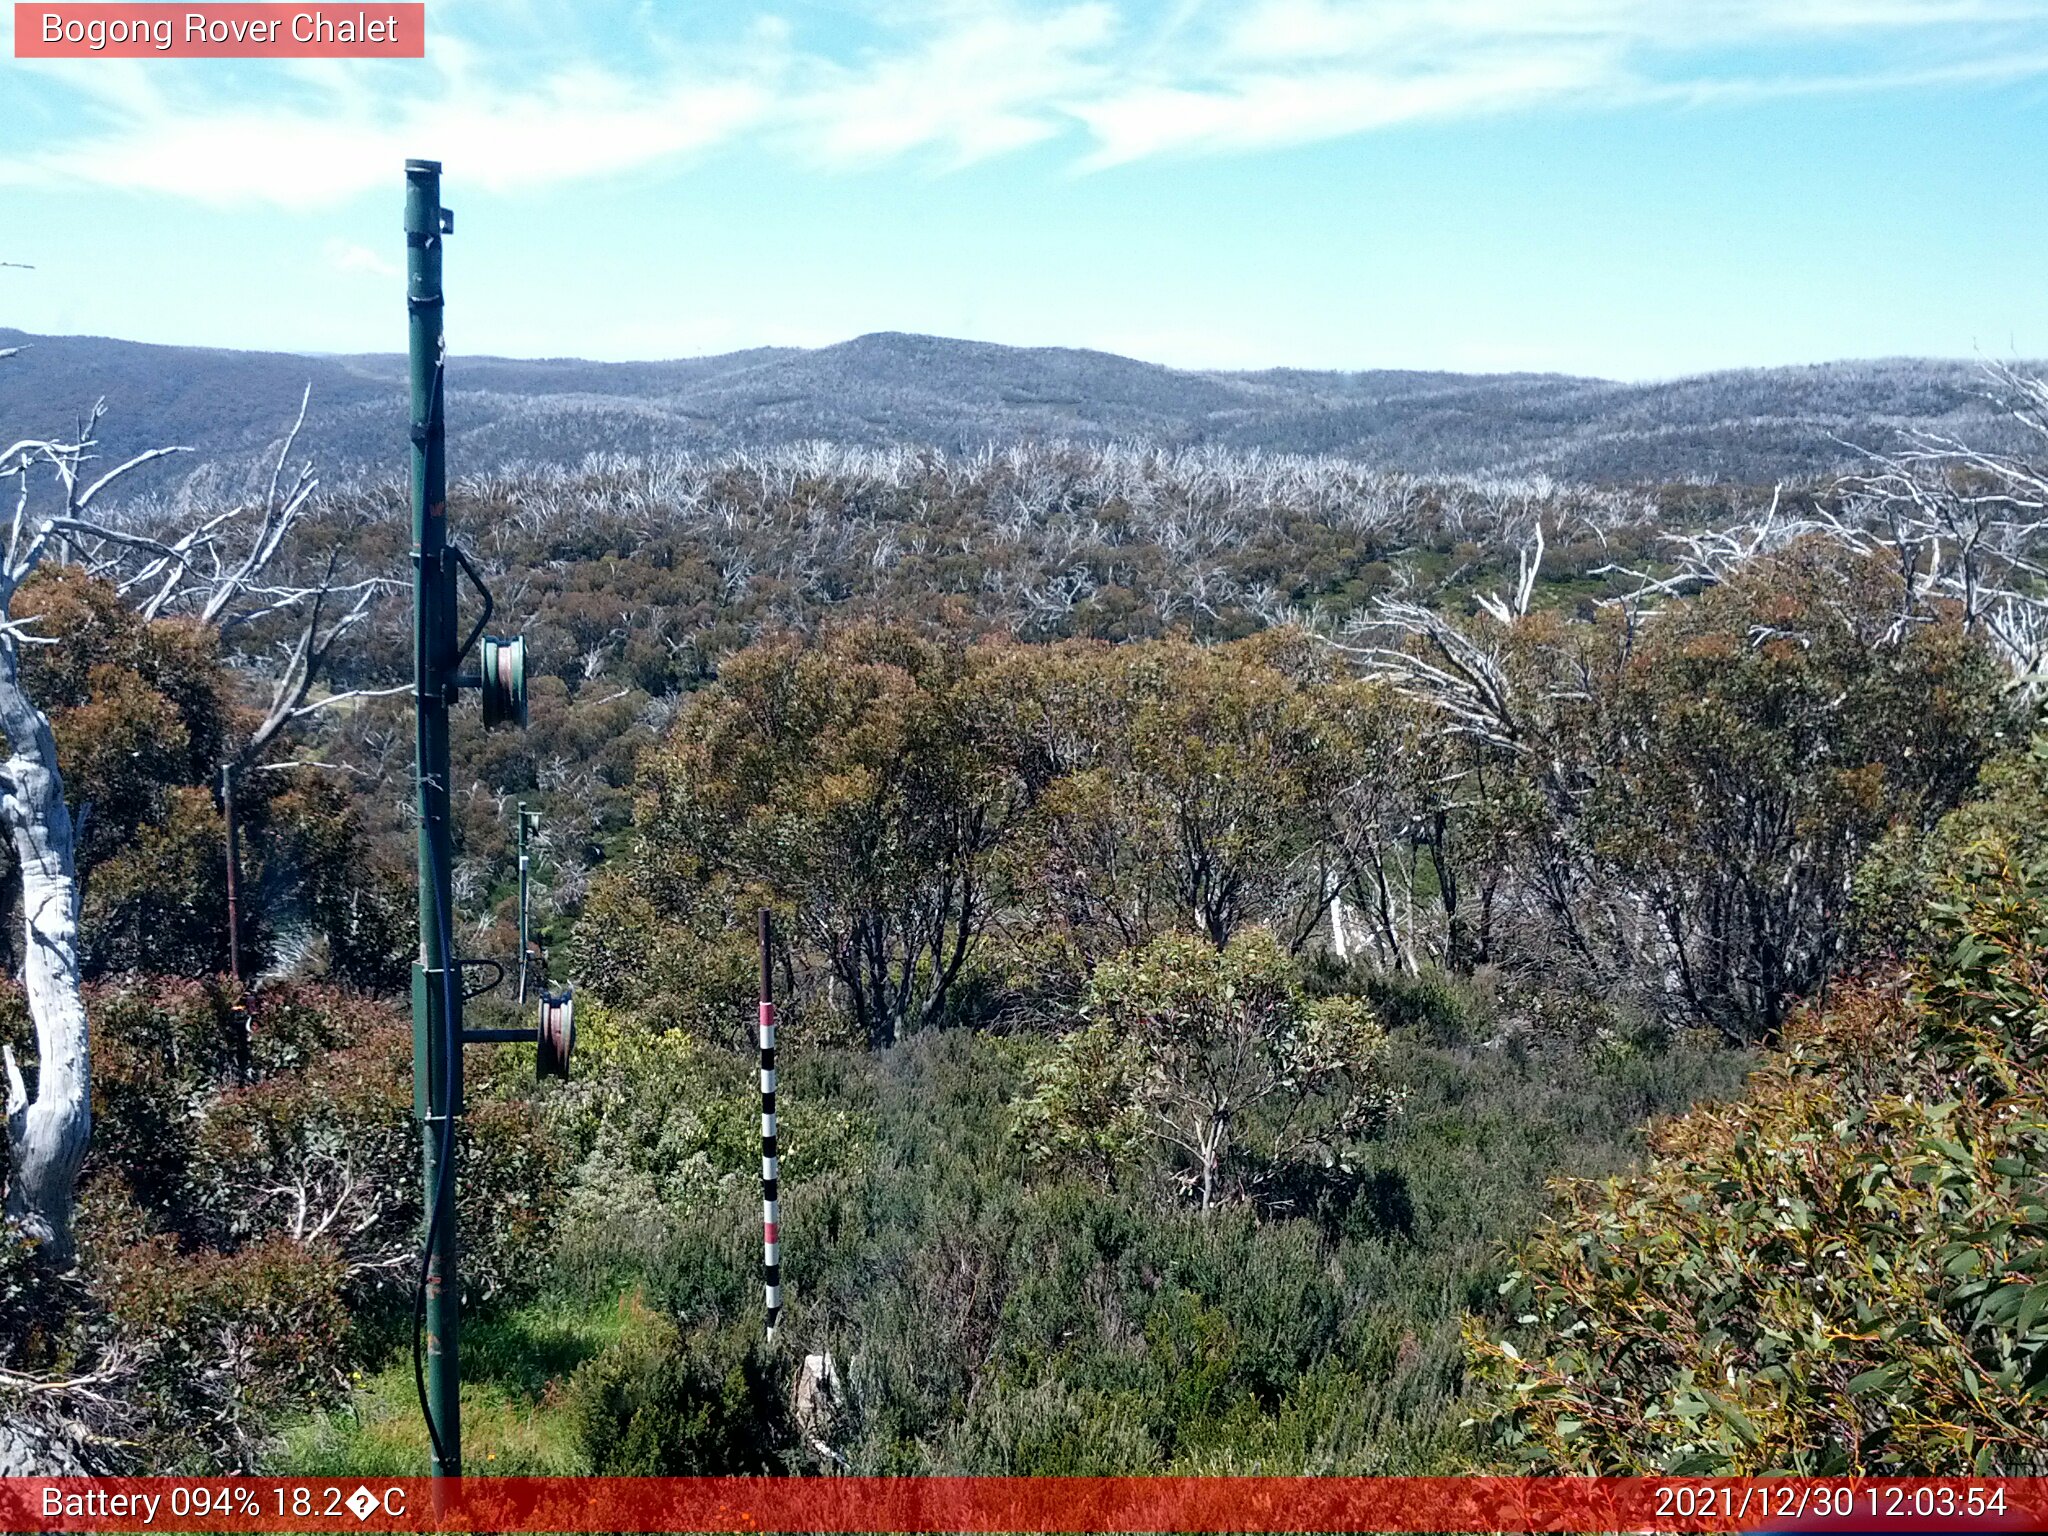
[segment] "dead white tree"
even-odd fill
[[[317,483],[309,469],[286,470],[307,407],[304,399],[263,495],[208,514],[172,537],[145,519],[115,520],[94,515],[99,499],[139,468],[187,449],[149,449],[94,477],[95,432],[106,411],[100,401],[72,440],[24,439],[0,452],[0,486],[12,490],[13,516],[0,573],[0,725],[10,752],[0,771],[0,810],[21,866],[24,921],[23,979],[36,1039],[36,1086],[32,1095],[11,1050],[5,1053],[10,1158],[6,1217],[61,1265],[70,1262],[73,1190],[90,1132],[90,1057],[80,974],[77,846],[87,808],[69,812],[49,719],[23,686],[20,663],[27,645],[58,643],[13,617],[12,605],[23,583],[44,563],[69,562],[111,581],[150,619],[181,611],[222,629],[293,615],[269,706],[242,754],[253,757],[295,721],[354,694],[307,700],[337,641],[364,618],[386,579],[337,582],[338,552],[331,552],[310,579],[281,580],[281,557]],[[58,505],[45,515],[31,516],[37,483],[54,482]]]
[[[311,567],[289,577],[282,574],[285,556],[320,483],[310,464],[291,462],[311,402],[309,385],[259,495],[234,501],[179,530],[160,526],[191,515],[178,507],[148,520],[157,537],[143,541],[98,526],[80,542],[79,557],[89,572],[112,579],[123,596],[137,596],[137,611],[145,620],[187,614],[229,636],[248,629],[275,631],[269,700],[262,718],[238,749],[236,766],[250,764],[291,727],[324,710],[360,699],[410,692],[410,686],[348,691],[311,699],[339,642],[370,616],[377,598],[401,585],[381,575],[348,578],[342,570],[343,549],[337,542]]]
[[[1665,570],[1646,571],[1613,562],[1592,569],[1593,576],[1625,579],[1618,595],[1600,600],[1604,606],[1619,608],[1627,618],[1631,637],[1671,599],[1691,595],[1726,580],[1731,573],[1755,559],[1780,551],[1802,537],[1828,530],[1825,521],[1791,515],[1784,510],[1783,485],[1774,488],[1769,507],[1723,526],[1696,533],[1663,535],[1659,541],[1666,552]]]
[[[1870,453],[1871,469],[1837,483],[1838,509],[1827,517],[1827,532],[1848,544],[1896,563],[1902,577],[1905,619],[1922,617],[1934,599],[1953,603],[1967,626],[1993,645],[2025,691],[2039,692],[2048,679],[2048,505],[2048,461],[1983,450],[1944,434],[1912,430],[1893,451]],[[2048,381],[1993,364],[1987,395],[2013,423],[2048,452]]]
[[[1821,536],[1893,565],[1900,575],[1902,623],[1926,620],[1936,602],[1952,603],[1966,625],[1994,645],[2018,677],[2039,673],[2048,658],[2048,485],[2048,459],[1979,448],[1948,434],[1909,428],[1888,450],[1841,444],[1864,455],[1869,467],[1822,487],[1815,506],[1802,514],[1786,513],[1777,494],[1768,510],[1703,534],[1666,537],[1670,567],[1653,574],[1612,565],[1592,574],[1628,576],[1634,585],[1616,600],[1631,607],[1716,584],[1748,561],[1804,537]],[[1988,365],[1985,397],[2027,438],[2048,454],[2048,382],[2003,365]]]
[[[1837,480],[1806,511],[1788,511],[1780,488],[1767,509],[1716,529],[1665,537],[1666,563],[1655,572],[1608,564],[1592,574],[1626,579],[1627,584],[1611,602],[1621,607],[1633,625],[1653,616],[1664,600],[1713,587],[1749,562],[1806,538],[1822,538],[1893,567],[1899,576],[1899,609],[1887,639],[1946,608],[1992,647],[2013,675],[2015,688],[2030,695],[2048,689],[2048,467],[2025,455],[1980,449],[1947,434],[1908,429],[1890,450],[1861,449],[1870,467]],[[1992,364],[1986,396],[2028,437],[2048,451],[2048,381]]]
[[[1540,511],[1533,521],[1532,540],[1518,549],[1518,580],[1512,600],[1497,593],[1480,594],[1475,600],[1485,612],[1502,624],[1511,624],[1514,619],[1528,613],[1545,551],[1545,534]]]
[[[5,1208],[7,1219],[62,1267],[70,1264],[73,1191],[90,1132],[89,1043],[79,964],[76,846],[86,808],[75,822],[67,805],[49,719],[24,689],[20,666],[25,645],[54,643],[13,618],[12,603],[21,586],[62,536],[89,536],[109,544],[137,539],[84,520],[97,498],[135,469],[183,449],[150,449],[89,482],[84,478],[92,444],[89,427],[73,441],[21,440],[0,453],[0,485],[15,481],[10,536],[0,567],[0,726],[10,750],[0,769],[0,811],[20,865],[25,935],[22,978],[36,1035],[36,1090],[31,1094],[10,1046],[4,1052],[10,1163]],[[31,480],[40,468],[52,470],[62,489],[62,513],[30,521]]]
[[[1595,706],[1606,670],[1626,660],[1627,648],[1612,652],[1566,638],[1521,645],[1545,548],[1540,515],[1519,555],[1517,584],[1512,595],[1490,594],[1479,598],[1480,613],[1464,620],[1407,597],[1383,597],[1328,643],[1366,676],[1422,708],[1430,725],[1417,745],[1421,750],[1444,749],[1444,760],[1430,788],[1433,804],[1410,806],[1417,828],[1442,837],[1449,816],[1466,797],[1466,782],[1495,771],[1521,775],[1540,793],[1543,809],[1521,830],[1532,851],[1526,891],[1554,923],[1558,939],[1587,967],[1611,965],[1608,946],[1585,925],[1583,895],[1594,882],[1586,848],[1575,830],[1579,811],[1596,790],[1599,767],[1571,742],[1571,717]],[[1369,911],[1377,903],[1390,952],[1404,952],[1383,862],[1369,886],[1359,885]],[[1451,889],[1440,887],[1439,900],[1454,900]],[[1413,869],[1405,883],[1412,898]]]

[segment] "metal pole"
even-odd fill
[[[449,706],[455,690],[457,640],[454,561],[449,557],[446,531],[442,237],[453,225],[440,203],[440,164],[415,160],[406,163],[414,594],[417,806],[419,818],[420,958],[414,977],[415,1109],[421,1121],[428,1228],[422,1291],[424,1369],[422,1395],[433,1445],[432,1471],[438,1479],[460,1476],[459,1381],[460,1293],[457,1275],[455,1119],[462,1112],[460,990],[453,967],[452,842],[449,809]]]
[[[239,989],[242,977],[239,936],[238,889],[238,825],[234,802],[233,767],[231,763],[223,763],[221,770],[221,787],[226,849],[226,892],[230,969],[231,977]]]
[[[522,1006],[526,999],[529,968],[529,889],[528,814],[526,802],[518,802],[518,965],[517,1000]]]
[[[761,1103],[763,1233],[763,1271],[766,1341],[773,1344],[782,1304],[779,1252],[779,1168],[776,1109],[776,1015],[772,982],[772,914],[765,907],[759,911],[759,1060]]]
[[[234,799],[234,767],[232,762],[223,762],[221,769],[221,791],[226,853],[226,895],[230,972],[235,992],[232,1006],[238,1069],[245,1074],[249,1069],[251,1045],[247,1000],[243,994],[238,893],[239,881],[239,826]]]

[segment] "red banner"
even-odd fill
[[[300,5],[264,3],[130,3],[14,4],[15,57],[22,58],[424,58],[425,45],[424,3]]]
[[[539,1478],[467,1479],[439,1486],[425,1479],[0,1479],[0,1531],[733,1532],[1450,1532],[2023,1531],[2048,1529],[2048,1479],[1738,1479],[1157,1477],[1153,1478]]]

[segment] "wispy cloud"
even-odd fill
[[[82,184],[168,194],[215,204],[261,199],[289,206],[322,206],[383,184],[394,162],[425,147],[464,164],[466,177],[497,190],[544,186],[658,163],[723,142],[766,117],[771,98],[764,86],[747,81],[639,84],[592,64],[580,64],[529,85],[502,86],[451,71],[442,88],[426,93],[399,90],[365,71],[290,92],[283,100],[192,101],[173,90],[158,92],[100,111],[109,126],[52,144],[0,156],[0,183]]]
[[[838,64],[816,61],[788,103],[789,138],[806,151],[827,162],[870,162],[930,148],[959,165],[1041,142],[1063,131],[1057,104],[1061,99],[1108,83],[1111,69],[1106,56],[1115,41],[1119,18],[1112,7],[1097,0],[1030,16],[993,6],[954,7],[939,26],[907,47]]]
[[[1811,89],[1895,89],[1938,72],[1929,50],[1958,81],[1974,67],[2012,79],[2016,60],[2048,50],[2048,7],[2039,0],[1252,0],[1147,73],[1072,107],[1094,140],[1086,163],[1100,166],[1171,152],[1248,150],[1359,133],[1412,121],[1497,114],[1549,104],[1616,106],[1663,100],[1803,93]],[[2016,55],[2011,42],[2023,30],[2040,46]]]
[[[1146,83],[1074,108],[1096,143],[1087,163],[1099,167],[1171,151],[1256,149],[1349,135],[1409,121],[1505,112],[1547,100],[1589,92],[1607,82],[1615,63],[1607,50],[1592,44],[1533,52],[1503,48],[1469,51],[1455,61],[1429,67],[1399,69],[1320,62],[1298,70],[1249,72],[1194,88]]]
[[[336,63],[244,67],[225,85],[219,70],[156,61],[14,62],[9,92],[34,104],[0,126],[0,184],[91,184],[217,202],[254,197],[311,208],[382,186],[393,160],[431,145],[475,183],[510,191],[659,166],[749,139],[830,167],[922,156],[941,169],[1049,143],[1071,143],[1076,164],[1094,168],[1158,155],[1245,151],[1364,133],[1408,122],[1506,113],[1553,105],[1596,107],[2010,79],[2048,72],[2048,0],[1048,0],[879,0],[840,22],[697,7],[598,6],[539,0],[500,7],[439,0],[426,64]]]
[[[369,275],[384,278],[394,278],[399,274],[396,264],[365,245],[335,238],[327,241],[323,249],[323,254],[329,266],[340,273]]]

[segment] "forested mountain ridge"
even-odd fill
[[[819,349],[768,348],[651,364],[457,357],[450,376],[450,460],[461,469],[493,469],[516,463],[578,464],[591,452],[715,451],[815,439],[865,446],[920,444],[954,451],[1016,441],[1117,440],[1352,457],[1381,468],[1418,473],[1537,475],[1602,483],[1714,479],[1754,484],[1828,473],[1916,428],[2001,447],[2007,425],[1988,399],[1987,373],[1975,362],[1901,359],[1715,373],[1644,385],[1549,374],[1464,375],[1444,372],[1181,371],[1093,350],[1009,346],[880,332]],[[95,337],[40,337],[0,328],[0,345],[23,348],[0,378],[0,423],[45,426],[53,406],[81,413],[102,395],[115,407],[103,428],[103,451],[113,459],[165,441],[234,457],[258,449],[310,382],[314,404],[303,443],[330,471],[375,470],[393,463],[404,441],[404,359],[398,355],[318,356],[149,345]]]

